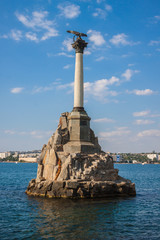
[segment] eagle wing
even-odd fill
[[[81,33],[80,32],[80,36],[88,37],[87,36],[87,34]]]
[[[83,36],[87,37],[87,35],[86,34],[77,32],[78,31],[67,30],[68,33],[71,33],[75,35],[80,37]]]
[[[75,34],[73,35],[79,36],[80,33],[75,31],[68,30],[67,32],[70,33]]]

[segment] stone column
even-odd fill
[[[87,45],[89,43],[87,43],[82,39],[79,37],[72,45],[72,46],[75,50],[76,54],[75,63],[75,72],[74,89],[74,110],[83,110],[83,98],[84,94],[83,81],[83,53],[84,49]]]
[[[74,108],[83,108],[83,55],[84,54],[76,52],[78,53],[76,53],[75,66],[75,72],[74,89]]]

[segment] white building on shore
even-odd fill
[[[0,159],[6,158],[7,157],[11,155],[11,153],[9,152],[0,152]]]
[[[153,161],[154,159],[158,160],[158,154],[154,153],[150,154],[147,154],[147,157]]]
[[[22,162],[28,162],[32,163],[37,162],[37,158],[35,157],[19,157],[19,161]]]

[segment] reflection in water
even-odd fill
[[[112,199],[108,200],[78,200],[56,199],[47,199],[27,197],[29,198],[30,207],[32,207],[32,211],[36,214],[34,226],[36,229],[33,239],[37,237],[37,233],[41,238],[64,239],[101,239],[107,236],[113,236],[115,227],[117,220],[117,215],[119,211],[119,205],[123,199],[119,200]]]

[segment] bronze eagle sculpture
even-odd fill
[[[80,40],[81,38],[82,37],[87,37],[87,34],[81,33],[76,31],[68,30],[66,31],[69,33],[70,33],[74,34],[73,41],[75,41],[75,36],[77,36]]]

